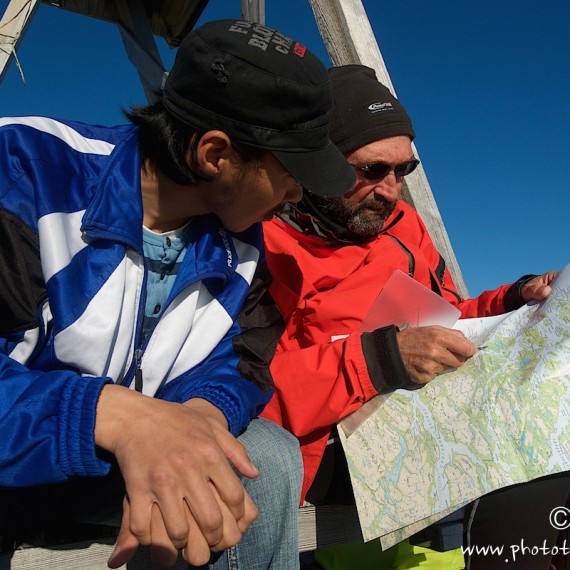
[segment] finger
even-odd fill
[[[153,494],[147,491],[150,487],[142,478],[140,472],[128,480],[125,479],[127,490],[127,496],[129,515],[128,527],[131,534],[135,536],[139,544],[143,546],[148,546],[151,542],[151,518],[152,506],[156,500]]]
[[[466,361],[471,357],[469,356],[465,356],[461,354],[457,354],[452,352],[446,352],[440,361],[441,370],[438,370],[438,374],[439,373],[448,368],[458,368],[464,365]]]
[[[412,378],[413,382],[420,385],[424,385],[432,381],[437,375],[437,373],[430,373],[414,371]],[[443,367],[442,369],[441,371],[443,371]]]
[[[448,354],[452,353],[456,358],[460,358],[463,361],[474,355],[477,350],[477,345],[466,338],[461,331],[453,331],[453,333],[460,333],[460,335],[453,334],[447,335],[443,341],[443,346]]]
[[[213,476],[211,480],[213,484],[213,495],[215,489],[215,495],[220,503],[225,505],[229,510],[234,520],[239,520],[243,518],[245,514],[245,508],[246,492],[239,478],[231,471],[232,477],[221,477]]]
[[[211,550],[215,552],[220,552],[238,543],[241,538],[242,533],[240,529],[237,521],[228,507],[222,500],[215,487],[211,483],[211,489],[219,504],[223,519],[223,535],[221,540],[215,545],[210,545]]]
[[[129,528],[130,512],[128,499],[126,497],[123,502],[123,513],[121,526],[113,552],[109,558],[107,563],[109,568],[118,568],[126,564],[134,556],[139,545],[137,538],[131,533]]]
[[[545,274],[546,284],[548,284],[548,285],[552,284],[557,277],[559,272],[557,271],[550,271]]]
[[[153,505],[151,520],[151,533],[152,537],[151,544],[151,559],[153,563],[161,568],[170,568],[175,565],[178,557],[178,549],[170,539],[164,523],[163,516],[157,504]],[[186,544],[188,534],[185,535],[183,543]],[[186,522],[185,527],[189,528]]]
[[[245,503],[244,516],[238,520],[238,525],[241,532],[243,533],[249,526],[257,517],[259,512],[255,504],[247,492],[245,492]]]
[[[185,501],[195,522],[209,546],[219,543],[223,536],[223,516],[218,502],[213,494],[209,483],[200,481],[188,489]],[[234,477],[236,476],[228,465],[228,468]]]
[[[543,285],[535,290],[531,290],[530,294],[528,296],[528,300],[541,301],[547,298],[551,294],[552,288],[548,285]]]
[[[207,564],[211,555],[210,547],[206,539],[202,533],[188,506],[186,513],[189,530],[188,540],[186,546],[183,548],[182,553],[185,561],[193,566],[201,566]]]
[[[433,353],[429,358],[417,361],[410,375],[417,384],[424,385],[430,382],[440,374],[451,369],[456,369],[464,365],[468,357],[451,352],[446,349],[442,348]]]
[[[147,479],[140,481],[132,477],[127,490],[130,497],[136,497],[136,500],[130,499],[130,520],[129,527],[132,533],[137,537],[139,544],[147,546],[151,544],[152,540],[151,529],[154,506],[158,505],[165,528],[170,540],[176,548],[180,549],[185,545],[188,532],[187,519],[185,513],[184,493],[185,489],[181,485],[185,480],[192,487],[193,479],[188,475],[177,477],[177,473],[170,470],[158,468],[147,474]]]
[[[552,287],[548,285],[545,285],[540,292],[541,298],[541,300],[543,300],[547,298],[551,293],[552,291]]]
[[[210,494],[214,500],[220,499],[223,504],[229,508],[232,516],[235,520],[241,520],[245,513],[245,501],[246,493],[242,483],[234,471],[227,462],[220,462],[212,466],[210,480],[216,490],[216,497],[210,490]],[[199,511],[193,510],[193,514],[201,529],[205,531],[202,516]],[[245,454],[245,447],[230,435],[234,444],[240,448]],[[208,539],[210,545],[218,543],[212,541],[209,535],[205,533]],[[190,502],[191,507],[197,503]],[[223,521],[223,516],[219,522]]]
[[[157,515],[157,510],[160,517],[160,525],[166,535],[166,539],[172,544],[175,549],[180,550],[186,545],[189,529],[186,514],[186,504],[183,496],[177,494],[174,490],[173,485],[166,488],[155,489],[156,501],[152,508],[151,528],[154,540],[154,530],[153,523],[158,524]]]
[[[259,471],[253,464],[250,459],[244,446],[228,431],[216,432],[216,440],[229,460],[239,473],[249,478],[254,478],[259,475]]]

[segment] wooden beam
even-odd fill
[[[361,0],[309,0],[321,35],[333,66],[352,64],[361,64],[375,69],[379,81],[385,85],[396,95],[394,88]],[[421,164],[414,172],[406,177],[403,194],[405,200],[411,204],[421,215],[436,246],[445,259],[460,294],[468,298],[468,291],[442,219],[424,170]],[[419,156],[414,144],[414,152]]]
[[[143,3],[138,0],[116,0],[116,7],[119,14],[118,24],[128,57],[137,70],[149,104],[155,101],[157,92],[161,91],[166,75],[162,61],[151,27],[149,19],[144,9]]]
[[[25,82],[25,76],[17,58],[16,50],[16,46],[21,39],[28,25],[41,0],[11,0],[8,4],[0,23],[0,82],[12,58],[14,58],[24,82]]]
[[[245,20],[259,23],[265,26],[265,0],[241,0],[241,18]]]

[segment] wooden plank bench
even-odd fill
[[[110,529],[106,534],[111,536],[100,536],[96,538],[61,544],[42,544],[46,541],[40,536],[26,544],[18,545],[15,550],[8,549],[5,543],[0,554],[0,570],[78,570],[107,570],[106,562],[113,550],[117,529]],[[317,548],[354,540],[362,540],[356,506],[328,505],[319,507],[304,506],[299,509],[299,552],[307,552]],[[121,568],[127,570],[153,570],[148,549],[141,548],[130,562]],[[186,570],[186,564],[181,558],[174,568],[178,570]]]
[[[356,507],[355,505],[333,505],[313,506],[302,506],[299,510],[299,552],[304,552],[327,546],[351,541],[362,540],[362,535]]]

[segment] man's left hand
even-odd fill
[[[558,274],[558,271],[550,271],[535,277],[523,285],[520,290],[522,298],[525,302],[534,301],[544,301],[550,294],[552,289],[551,285]]]

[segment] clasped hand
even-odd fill
[[[181,405],[146,397],[119,386],[106,386],[103,391],[99,402],[96,429],[96,442],[115,455],[125,482],[127,495],[124,501],[122,523],[115,549],[108,562],[109,567],[116,568],[131,560],[139,545],[150,546],[153,562],[163,568],[174,566],[180,549],[187,563],[198,566],[208,563],[212,551],[221,551],[236,544],[245,530],[257,516],[257,510],[230,464],[242,475],[253,478],[258,475],[257,469],[252,465],[242,444],[228,432],[225,416],[206,400],[195,399]],[[110,417],[112,407],[118,416]]]

